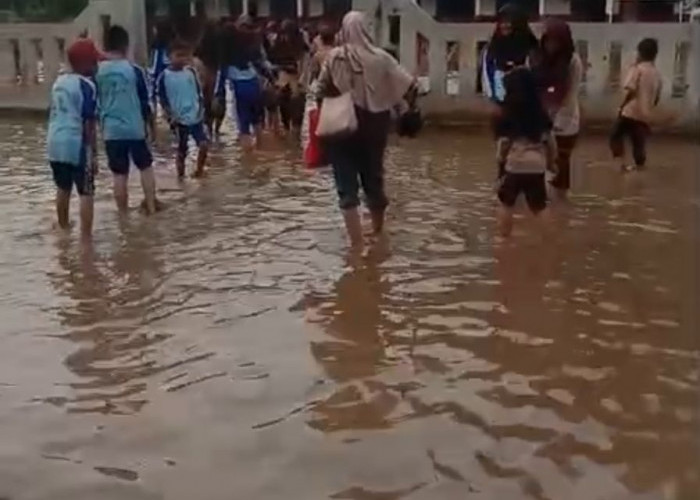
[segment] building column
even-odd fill
[[[297,18],[301,19],[302,18],[304,17],[304,5],[303,0],[296,0],[296,8]]]
[[[475,9],[474,16],[477,18],[481,16],[481,0],[475,0]]]
[[[539,15],[540,17],[544,17],[546,14],[546,0],[539,0]]]
[[[57,38],[53,36],[49,36],[42,39],[42,45],[44,69],[44,85],[52,85],[58,74],[61,62],[63,61],[63,54],[60,52]]]
[[[242,15],[249,15],[249,0],[243,0],[242,5]]]
[[[8,40],[4,40],[2,44],[0,44],[0,75],[7,75],[5,76],[0,76],[0,83],[11,85],[13,86],[17,84],[14,49],[14,44]]]
[[[20,67],[23,79],[23,85],[35,85],[37,76],[38,64],[36,47],[32,39],[26,38],[19,39],[20,59]]]

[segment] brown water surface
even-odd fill
[[[0,190],[0,498],[16,500],[275,499],[428,500],[453,499],[700,499],[699,410],[700,347],[696,293],[698,241],[698,148],[676,140],[654,140],[649,173],[623,178],[610,168],[603,140],[585,139],[576,152],[576,186],[571,206],[555,209],[556,234],[542,243],[526,217],[518,219],[512,243],[494,244],[493,148],[490,139],[461,132],[436,132],[392,146],[388,156],[388,182],[392,199],[388,238],[377,244],[363,264],[349,263],[329,172],[304,170],[293,148],[275,146],[254,160],[242,159],[234,145],[216,148],[210,178],[178,187],[161,145],[157,167],[168,210],[149,220],[135,212],[122,224],[113,211],[106,171],[99,175],[95,253],[84,253],[74,238],[62,238],[51,230],[53,187],[43,157],[44,125],[0,123],[2,151]]]

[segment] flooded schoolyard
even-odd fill
[[[127,221],[117,220],[104,161],[99,175],[94,252],[82,251],[75,234],[68,239],[53,232],[53,184],[44,157],[44,123],[1,121],[0,236],[0,498],[10,500],[116,500],[347,499],[356,500],[547,499],[552,500],[697,499],[700,491],[699,423],[700,345],[697,305],[700,241],[698,147],[678,139],[653,139],[649,172],[622,177],[610,164],[604,138],[584,138],[575,153],[575,187],[570,205],[555,206],[552,235],[543,242],[526,216],[517,220],[515,238],[505,244],[494,241],[494,151],[490,138],[462,130],[429,131],[416,141],[394,141],[387,158],[388,184],[392,200],[387,234],[362,261],[348,260],[330,172],[304,169],[297,148],[275,142],[253,159],[242,157],[230,134],[214,149],[210,177],[178,186],[166,136],[158,146],[156,167],[167,210],[148,220],[135,210]],[[135,178],[132,206],[141,199]]]

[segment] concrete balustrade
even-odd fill
[[[26,88],[36,91],[36,95],[41,95],[41,89],[46,88],[54,81],[60,70],[64,59],[63,50],[66,42],[76,37],[78,33],[72,23],[17,24],[3,25],[0,29],[0,74],[2,78],[0,85],[0,91],[7,93],[14,87]]]

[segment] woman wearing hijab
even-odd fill
[[[505,96],[505,89],[503,83],[503,78],[506,73],[516,68],[527,64],[529,56],[537,49],[538,43],[537,39],[529,27],[527,15],[521,8],[514,4],[507,4],[499,10],[496,27],[494,32],[486,48],[482,54],[480,73],[482,91],[492,100],[498,103],[502,103]]]
[[[492,128],[497,141],[503,134],[501,123],[502,107],[505,97],[504,77],[507,73],[519,67],[527,65],[530,56],[535,53],[538,45],[537,39],[529,27],[527,15],[521,8],[514,4],[507,4],[499,10],[495,30],[487,46],[482,53],[478,75],[477,89],[482,91],[494,104],[492,122]],[[504,178],[505,170],[504,165],[499,163],[498,168],[498,179]]]
[[[565,198],[570,187],[570,161],[579,131],[580,124],[579,88],[582,80],[583,66],[580,57],[576,54],[571,29],[565,21],[553,18],[546,21],[540,43],[540,50],[533,69],[537,79],[542,102],[552,118],[557,146],[557,174],[550,183],[561,199]]]
[[[372,220],[372,227],[375,234],[381,233],[388,201],[384,187],[384,172],[383,161],[390,126],[391,110],[401,102],[415,86],[413,77],[396,62],[388,53],[374,45],[364,23],[364,13],[352,10],[344,18],[338,40],[340,45],[331,51],[321,71],[318,87],[319,98],[332,97],[347,93],[352,96],[358,121],[358,130],[350,136],[333,140],[327,144],[325,149],[332,164],[340,205],[351,244],[356,248],[363,246],[363,234],[360,214],[358,209],[360,204],[358,193],[361,184],[366,197]]]

